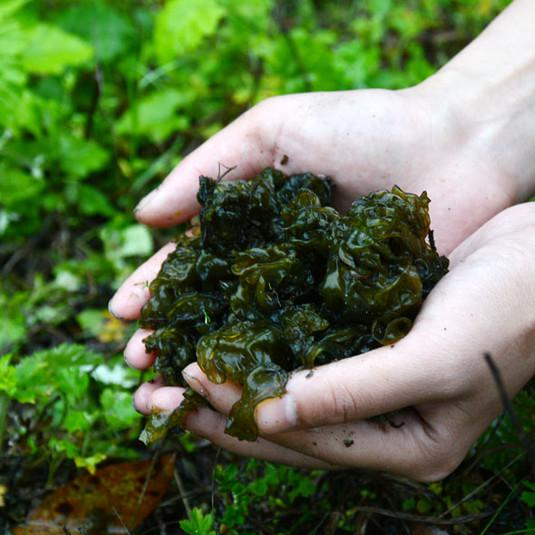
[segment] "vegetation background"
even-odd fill
[[[108,315],[107,302],[122,280],[172,234],[143,227],[132,218],[132,207],[188,152],[256,102],[273,95],[295,92],[373,87],[402,88],[423,80],[473,39],[508,2],[504,0],[336,0],[0,0],[0,533],[10,533],[42,499],[78,473],[101,474],[102,467],[133,459],[151,459],[171,449],[178,452],[169,491],[145,521],[122,527],[123,533],[254,534],[319,534],[432,533],[431,525],[451,533],[535,533],[535,484],[531,484],[526,456],[507,417],[498,419],[455,474],[442,483],[421,485],[388,476],[355,471],[344,473],[307,472],[236,458],[184,433],[151,450],[136,441],[143,421],[132,409],[131,394],[143,376],[125,366],[120,352],[133,328]],[[81,528],[71,524],[45,533],[106,533],[116,518],[88,504]],[[529,385],[514,403],[525,430],[535,436],[535,397]]]

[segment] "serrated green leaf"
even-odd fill
[[[88,432],[98,415],[96,412],[90,412],[86,409],[78,410],[70,408],[66,412],[66,414],[61,423],[61,427],[70,433],[81,432]]]
[[[41,23],[27,30],[28,44],[22,55],[22,65],[27,72],[44,75],[49,74],[61,74],[66,67],[80,65],[93,58],[93,49],[87,42],[52,25]]]
[[[216,31],[218,24],[225,12],[216,0],[197,0],[193,3],[189,0],[169,0],[156,18],[154,40],[155,51],[160,63],[165,63],[180,55],[193,50],[199,46],[203,39]]]
[[[200,508],[195,508],[191,510],[188,519],[180,521],[180,527],[189,535],[217,535],[213,529],[214,525],[214,519],[212,513],[204,514]]]
[[[94,366],[102,362],[102,356],[91,351],[83,345],[75,344],[62,344],[54,348],[36,352],[29,356],[24,357],[16,367],[17,389],[15,395],[16,399],[23,403],[35,403],[38,398],[42,396],[48,397],[57,394],[58,388],[74,398],[87,389],[87,372],[80,367]]]

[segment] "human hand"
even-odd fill
[[[483,357],[484,352],[490,352],[499,366],[508,392],[512,397],[535,372],[535,219],[535,204],[523,204],[502,212],[462,243],[451,255],[451,270],[434,289],[424,304],[410,333],[395,345],[315,368],[312,378],[308,370],[298,371],[289,380],[284,397],[265,401],[258,406],[255,415],[262,439],[255,443],[241,442],[224,434],[225,417],[240,396],[240,386],[229,383],[218,385],[211,383],[196,364],[190,364],[183,372],[189,385],[207,399],[215,410],[203,409],[187,417],[187,428],[219,445],[245,455],[305,466],[357,467],[388,471],[424,481],[444,478],[461,462],[471,445],[501,410],[500,397]],[[154,405],[170,409],[179,403],[182,390],[161,388],[153,392],[139,391],[136,402],[145,410]],[[395,411],[385,422],[365,419]]]
[[[136,210],[137,220],[153,226],[168,226],[185,221],[199,210],[196,198],[199,175],[217,175],[218,163],[236,167],[225,179],[253,176],[268,165],[288,173],[308,171],[332,176],[336,185],[335,200],[339,208],[348,207],[357,196],[396,185],[408,191],[418,193],[426,189],[431,199],[430,212],[437,245],[441,253],[447,253],[490,217],[520,199],[520,180],[512,179],[508,168],[496,163],[499,154],[493,141],[491,123],[487,130],[476,123],[462,121],[455,105],[449,108],[441,102],[446,98],[432,80],[420,86],[401,91],[368,90],[292,95],[270,99],[250,110],[186,157],[157,189],[141,201]],[[172,246],[166,246],[137,270],[122,286],[110,303],[111,312],[125,319],[136,319],[142,306],[149,299],[146,283],[154,278]]]
[[[345,207],[358,195],[397,184],[408,191],[427,190],[432,200],[431,215],[440,252],[448,253],[467,236],[501,209],[526,197],[532,189],[535,176],[532,153],[535,108],[529,106],[534,92],[532,33],[529,24],[533,4],[528,0],[516,0],[484,33],[436,75],[412,89],[396,92],[374,90],[287,96],[269,100],[245,114],[186,158],[157,191],[141,202],[136,214],[140,221],[156,226],[166,226],[186,220],[199,209],[195,201],[198,174],[215,175],[218,162],[239,166],[228,179],[251,176],[268,164],[289,173],[307,170],[331,175],[336,179],[338,207]],[[221,445],[243,453],[294,464],[318,466],[318,458],[263,440],[252,446],[222,434],[225,416],[203,409],[202,426],[194,417],[187,423],[200,432],[205,432]],[[126,319],[135,319],[148,297],[146,286],[156,275],[163,260],[173,248],[171,243],[142,266],[125,283],[110,304],[110,310]],[[448,472],[458,459],[460,447],[433,471],[424,463],[426,456],[415,467],[395,465],[382,456],[375,457],[371,441],[368,445],[368,460],[353,458],[351,465],[361,464],[429,479]],[[146,413],[152,406],[170,410],[178,405],[181,398],[180,388],[163,387],[157,382],[140,387],[136,395],[136,406]],[[155,356],[146,354],[142,341],[150,332],[141,330],[129,342],[125,355],[130,364],[142,368],[151,366]],[[377,389],[367,399],[362,417],[388,409]],[[418,360],[400,358],[400,363],[418,379]],[[406,406],[422,403],[417,394],[412,397],[401,387],[399,402],[406,398]],[[443,356],[456,351],[458,343],[448,337],[441,349]],[[357,366],[375,366],[371,353],[355,360]],[[412,335],[396,346],[395,354],[411,348]],[[434,310],[440,294],[438,288],[424,310]],[[476,437],[485,418],[480,418],[467,435]],[[460,373],[466,378],[478,377],[471,366]],[[524,381],[527,371],[520,365],[518,375]],[[454,259],[461,257],[464,245],[454,253]],[[369,430],[370,422],[360,422],[363,431]],[[434,403],[422,405],[433,413]],[[449,274],[446,280],[457,280],[457,275]],[[502,331],[504,343],[508,343],[507,332]],[[362,451],[367,439],[359,438]],[[403,415],[407,431],[409,415]],[[335,364],[331,373],[335,375],[339,365]],[[460,273],[461,260],[454,273]],[[417,325],[427,325],[423,318]],[[448,382],[445,387],[458,388]],[[493,346],[501,347],[498,339]]]

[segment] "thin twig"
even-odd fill
[[[174,474],[174,478],[180,493],[185,510],[188,517],[192,516],[191,515],[191,509],[183,483],[179,473],[175,465]]]
[[[185,494],[178,494],[166,500],[161,502],[160,506],[165,507],[182,500],[184,496],[189,498],[195,496],[206,494],[209,494],[211,491],[211,487],[206,487],[188,492],[184,495]]]
[[[214,463],[213,468],[212,475],[211,502],[211,510],[215,519],[215,478],[217,465],[222,449],[218,448],[216,452],[216,454],[214,458]]]
[[[162,441],[161,445],[157,449],[154,456],[151,460],[151,465],[150,463],[149,469],[145,478],[145,480],[137,501],[138,505],[140,505],[143,503],[150,480],[154,471],[155,466],[157,461],[161,454],[165,441]]]
[[[223,162],[218,162],[218,171],[217,182],[219,182],[223,180],[225,176],[237,168],[237,165],[232,166],[228,166],[222,163]],[[225,170],[222,174],[221,170],[222,166]]]
[[[115,506],[112,506],[112,509],[114,513],[117,517],[119,521],[122,525],[123,527],[126,531],[128,535],[132,535],[130,531],[122,519]]]
[[[513,497],[519,485],[520,484],[516,484],[511,490],[511,491],[504,501],[503,501],[495,512],[492,517],[480,533],[479,535],[485,535],[490,528],[494,523],[496,519],[497,519],[501,512]]]
[[[466,515],[450,519],[442,519],[438,517],[416,515],[408,513],[390,510],[377,507],[365,506],[357,506],[356,511],[381,515],[399,520],[403,520],[427,524],[444,525],[460,525],[491,516],[492,512],[477,514]]]
[[[6,392],[0,392],[0,456],[3,451],[2,447],[4,439],[4,434],[7,427],[7,416],[9,406],[11,401]]]
[[[490,353],[486,352],[484,355],[485,360],[490,370],[499,392],[504,409],[508,414],[514,429],[522,445],[526,451],[532,474],[535,478],[535,450],[529,439],[524,431],[521,423],[513,407],[512,401],[505,388],[500,371]]]
[[[466,477],[480,462],[485,453],[485,449],[486,447],[496,435],[499,429],[504,417],[504,412],[498,416],[490,433],[486,437],[479,445],[472,461],[467,467],[462,470],[463,477]]]
[[[481,490],[489,485],[511,466],[524,456],[524,451],[507,464],[497,473],[484,482],[471,492],[464,496],[462,499],[455,503],[445,511],[439,515],[439,518],[442,518],[452,512],[455,508],[469,500],[474,496],[478,494]]]

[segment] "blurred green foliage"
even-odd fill
[[[105,304],[122,279],[167,238],[164,231],[150,231],[134,222],[131,211],[141,196],[157,185],[181,158],[245,110],[269,96],[292,92],[348,89],[369,87],[400,88],[420,82],[467,44],[507,4],[507,0],[345,0],[334,2],[316,0],[0,0],[0,451],[0,485],[7,486],[11,522],[22,519],[27,503],[28,473],[40,470],[42,487],[74,464],[91,469],[105,459],[140,455],[143,451],[136,439],[141,421],[131,408],[131,394],[141,375],[125,367],[119,354],[132,329],[107,314]],[[330,487],[323,476],[260,463],[219,463],[214,473],[218,500],[212,517],[205,494],[181,525],[184,533],[213,533],[216,525],[231,533],[259,532],[257,524],[273,519],[275,532],[291,520],[296,525],[337,526],[340,533],[353,533],[361,517],[357,506],[394,507],[409,514],[460,516],[479,513],[503,501],[503,490],[495,482],[479,489],[486,477],[507,486],[524,477],[521,450],[507,418],[495,423],[469,457],[461,478],[410,492],[389,482],[390,495],[375,479],[358,479],[358,488],[343,486],[335,475]],[[516,403],[527,430],[535,430],[532,394],[526,390]],[[532,517],[534,488],[528,482],[521,487],[524,516]],[[180,445],[202,466],[204,450],[186,436]],[[493,519],[495,533],[526,524],[525,518],[508,518],[501,523]],[[459,527],[456,533],[472,533],[471,528]]]

